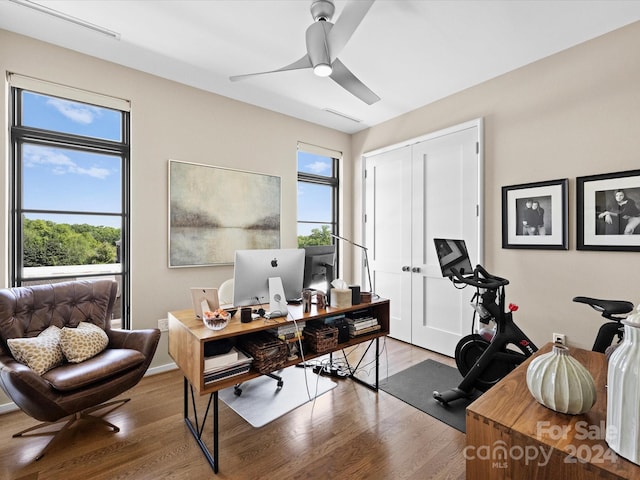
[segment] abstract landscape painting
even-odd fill
[[[199,266],[233,264],[236,249],[280,248],[281,177],[192,163],[169,160],[169,267]]]

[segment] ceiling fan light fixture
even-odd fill
[[[314,74],[320,77],[326,77],[330,76],[333,70],[332,69],[331,65],[327,64],[318,64],[313,67]]]
[[[328,77],[344,89],[366,104],[371,105],[381,99],[367,87],[341,62],[338,56],[352,35],[375,0],[353,0],[346,4],[335,25],[330,20],[335,8],[332,0],[311,0],[311,12],[315,22],[308,26],[305,33],[306,48],[307,52],[303,57],[290,64],[276,70],[231,76],[229,81],[234,81],[251,76],[302,69],[313,69],[315,75],[321,77]]]

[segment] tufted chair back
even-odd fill
[[[118,286],[116,282],[108,280],[98,281],[73,281],[0,290],[0,354],[10,354],[6,342],[10,338],[36,337],[51,325],[59,327],[77,327],[80,322],[90,322],[107,331],[111,329],[111,318]]]

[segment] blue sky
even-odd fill
[[[307,183],[298,184],[298,219],[306,221],[323,222],[330,224],[331,220],[331,190],[329,186],[318,185]],[[322,156],[301,151],[298,154],[298,170],[302,172],[326,176],[332,176],[332,159]],[[303,224],[298,227],[298,235],[308,235],[313,228],[317,228],[319,225],[309,225]]]
[[[23,196],[25,209],[86,211],[121,214],[121,165],[119,157],[75,151],[71,149],[55,148],[25,143],[23,147]],[[28,126],[118,141],[121,137],[121,113],[108,109],[25,92],[23,96],[23,124]],[[59,223],[84,223],[120,227],[120,217],[103,216],[51,215],[32,215],[28,218],[41,218]]]
[[[114,110],[37,94],[29,92],[23,92],[23,125],[93,137],[117,141],[121,141],[121,117],[120,112]]]

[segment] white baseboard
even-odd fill
[[[3,414],[18,410],[18,407],[12,402],[9,403],[0,405],[0,415]]]
[[[174,362],[156,367],[149,368],[145,374],[145,376],[149,376],[166,372],[174,370],[178,368]],[[0,415],[14,411],[19,409],[13,402],[10,402],[5,404],[0,404]]]
[[[177,365],[173,362],[163,365],[150,368],[149,368],[145,374],[145,376],[149,376],[174,370],[178,369]]]

